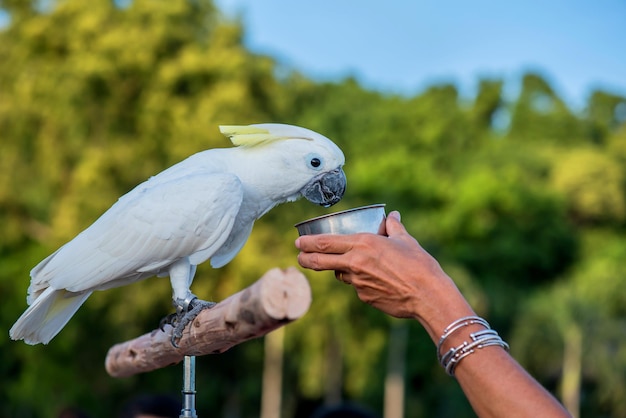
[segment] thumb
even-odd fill
[[[387,217],[385,227],[386,225],[386,231],[388,236],[392,236],[394,235],[406,233],[406,229],[401,222],[401,214],[397,211],[391,211]]]

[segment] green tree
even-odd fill
[[[595,143],[604,144],[612,133],[626,122],[626,98],[621,96],[604,91],[594,91],[589,98],[588,105],[586,111],[586,121],[588,125],[589,134]]]
[[[521,92],[513,108],[509,137],[518,141],[531,141],[539,143],[577,144],[586,139],[584,131],[581,127],[581,121],[569,110],[567,106],[558,96],[543,77],[534,73],[527,73],[523,78]]]
[[[621,224],[626,216],[626,197],[623,192],[626,186],[626,173],[624,173],[623,165],[607,152],[579,147],[574,150],[561,153],[555,162],[551,177],[551,182],[555,190],[566,200],[570,214],[577,222]]]
[[[490,80],[484,79],[479,82],[478,92],[469,113],[471,122],[476,132],[475,136],[478,138],[488,138],[492,132],[497,121],[493,120],[498,116],[498,112],[503,111],[505,104],[502,97],[502,92],[503,82],[500,80]]]

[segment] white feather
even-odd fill
[[[40,343],[47,344],[67,323],[83,303],[90,296],[91,292],[73,293],[48,287],[29,307],[13,326],[9,332],[11,339],[22,339],[29,344],[35,344]]]

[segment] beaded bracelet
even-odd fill
[[[508,351],[510,346],[503,341],[496,331],[491,329],[487,321],[479,317],[473,316],[458,319],[451,324],[445,329],[437,347],[438,360],[448,375],[454,376],[454,370],[461,360],[466,357],[475,352],[475,350],[489,346],[497,345]],[[472,324],[478,324],[482,325],[487,329],[470,333],[471,342],[465,341],[461,344],[448,350],[445,354],[441,355],[440,348],[448,337],[457,330]]]

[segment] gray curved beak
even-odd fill
[[[313,203],[326,207],[332,206],[333,205],[340,201],[344,194],[347,182],[345,174],[341,167],[321,175],[314,178],[301,190],[301,194],[308,200]]]

